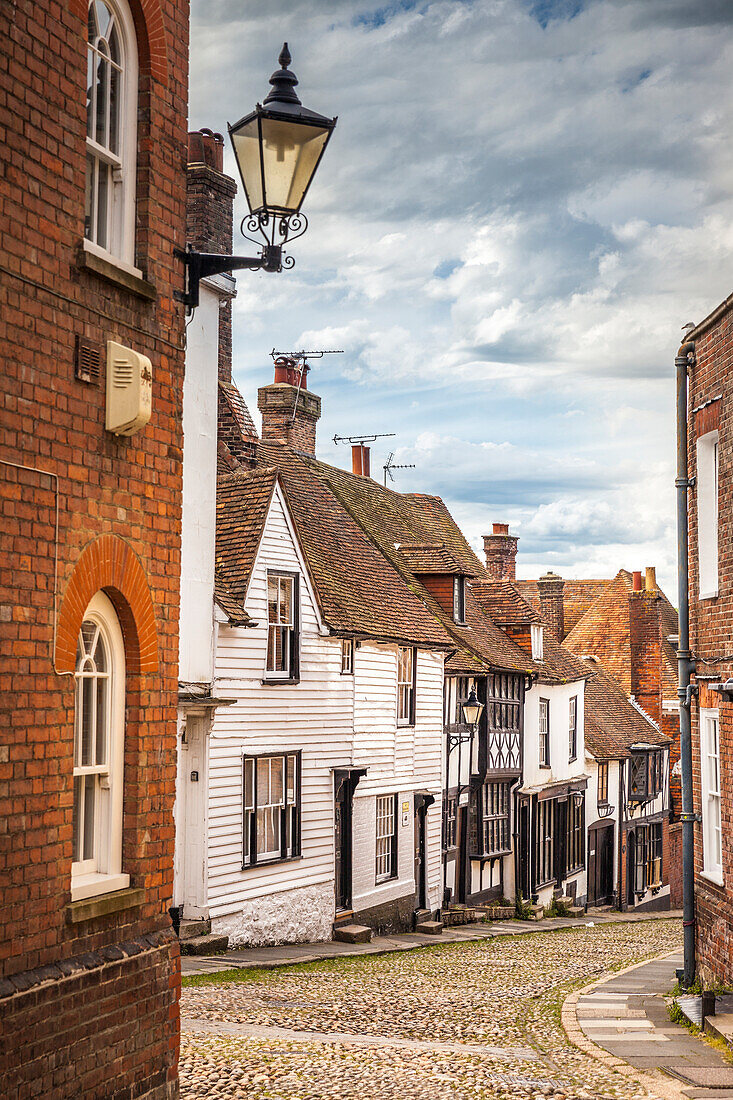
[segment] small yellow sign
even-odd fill
[[[402,804],[402,813],[409,812],[410,806],[410,805],[409,801],[403,801]]]

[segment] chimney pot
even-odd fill
[[[633,591],[642,591],[642,578],[641,571],[633,571]]]
[[[496,535],[500,535],[507,536],[509,533],[509,528],[508,524],[494,522],[492,525],[492,533]]]
[[[223,174],[223,158],[224,140],[222,135],[214,132],[206,128],[188,134],[188,164],[204,164],[218,172]]]
[[[358,476],[370,477],[370,448],[362,444],[354,444],[352,447],[352,473]]]
[[[655,567],[646,567],[645,574],[645,588],[648,593],[656,593],[657,589],[656,576],[656,572]]]

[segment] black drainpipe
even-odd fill
[[[675,359],[676,375],[677,441],[677,474],[675,482],[677,497],[678,606],[679,612],[678,681],[682,799],[683,911],[684,961],[683,987],[688,988],[694,983],[695,970],[694,846],[694,827],[691,722],[691,704],[690,677],[694,667],[689,646],[688,491],[692,484],[688,476],[688,365],[694,361],[695,343],[688,341],[681,346]]]

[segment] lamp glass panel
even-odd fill
[[[481,703],[472,704],[467,703],[463,705],[463,713],[465,722],[470,725],[477,725],[484,707]]]
[[[263,145],[262,153],[265,181],[265,204],[268,209],[285,212],[295,212],[299,209],[330,132],[329,128],[309,125],[293,121],[283,121],[263,117],[262,122]]]
[[[258,120],[255,116],[251,121],[235,130],[231,130],[231,135],[235,154],[246,193],[248,203],[251,211],[261,210],[264,205],[260,159]]]

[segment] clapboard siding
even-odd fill
[[[437,801],[428,814],[428,880],[431,904],[440,904],[440,819],[443,655],[424,650],[417,653],[416,726],[397,728],[397,646],[363,641],[354,650],[354,674],[341,674],[341,642],[327,634],[279,490],[276,486],[244,605],[257,626],[237,629],[219,622],[216,643],[216,695],[235,701],[217,709],[209,742],[208,831],[208,906],[212,919],[230,917],[267,895],[334,884],[333,768],[355,766],[369,769],[356,789],[355,831],[362,822],[362,835],[354,837],[355,864],[359,852],[363,853],[363,867],[354,867],[354,878],[361,883],[360,904],[369,905],[371,895],[398,897],[414,891],[413,867],[412,795],[415,790],[434,792]],[[242,755],[279,752],[301,752],[301,857],[289,861],[243,869]],[[296,684],[263,684],[267,639],[267,569],[300,574],[300,681]],[[409,827],[400,826],[399,878],[377,890],[374,881],[375,838],[374,813],[376,794],[398,792],[411,806]]]

